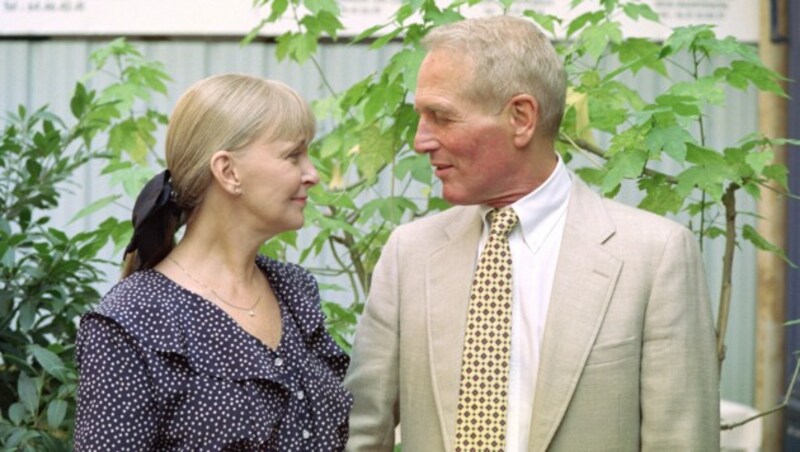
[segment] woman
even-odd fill
[[[137,199],[133,216],[135,233],[126,251],[125,276],[81,322],[76,355],[80,372],[75,440],[76,450],[305,450],[324,451],[344,449],[351,396],[339,385],[349,359],[325,332],[315,278],[297,265],[280,263],[258,255],[260,245],[278,233],[302,227],[308,190],[319,181],[305,148],[315,133],[314,119],[306,103],[284,84],[231,73],[196,82],[178,101],[168,127],[166,157],[168,169],[149,182]],[[177,246],[173,239],[177,228],[185,221],[186,231]]]

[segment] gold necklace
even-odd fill
[[[170,256],[166,257],[171,261],[190,279],[207,290],[211,292],[214,296],[225,304],[235,309],[248,312],[251,317],[255,316],[254,308],[258,305],[261,299],[261,295],[259,295],[254,304],[249,307],[244,307],[238,306],[229,302],[219,295],[216,291],[195,278],[176,260]]]

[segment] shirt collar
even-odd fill
[[[572,179],[561,158],[557,153],[558,161],[554,170],[544,183],[528,194],[511,205],[518,217],[524,243],[532,252],[536,252],[565,213],[571,189]],[[484,235],[489,233],[489,225],[487,215],[492,207],[482,205],[479,210],[484,226]],[[520,229],[515,227],[513,234]]]

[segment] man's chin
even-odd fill
[[[478,202],[473,200],[468,197],[458,193],[451,193],[444,189],[442,196],[449,204],[454,205],[469,205],[478,204]]]

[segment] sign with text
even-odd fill
[[[0,0],[0,36],[227,36],[242,37],[270,13],[268,7],[253,8],[251,0]],[[669,27],[704,23],[715,25],[718,36],[733,36],[742,41],[755,42],[758,36],[758,2],[751,0],[641,0],[658,13],[664,25],[642,20],[638,22],[623,20],[625,35],[662,39],[669,35]],[[388,22],[400,4],[400,0],[338,0],[342,13],[342,21],[346,28],[342,35],[352,37],[370,26]],[[529,9],[570,19],[591,8],[597,8],[597,1],[588,0],[574,10],[570,8],[571,0],[520,0],[513,3],[512,14]],[[497,14],[503,12],[497,2],[484,1],[461,11],[467,17]],[[285,18],[262,29],[263,36],[274,36],[295,28],[293,21]]]

